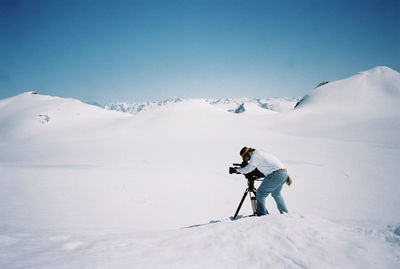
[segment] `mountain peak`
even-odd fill
[[[400,104],[400,75],[397,71],[385,66],[378,66],[369,70],[361,72],[355,75],[342,80],[334,81],[312,90],[299,101],[295,108],[298,109],[308,108],[308,110],[316,110],[320,111],[342,112],[354,112],[372,114],[377,114],[397,111]]]
[[[377,66],[375,67],[370,69],[366,71],[361,72],[361,73],[368,74],[381,74],[386,72],[388,73],[392,73],[399,74],[398,72],[394,70],[389,67],[385,66]]]
[[[252,111],[256,110],[260,112],[269,112],[273,111],[278,112],[283,112],[292,110],[295,104],[299,100],[296,98],[292,98],[287,97],[283,98],[268,98],[264,99],[260,98],[215,98],[199,99],[213,106],[229,112],[235,112],[239,111],[244,112],[249,109]],[[136,114],[146,111],[152,110],[156,108],[172,104],[181,103],[189,99],[177,98],[170,98],[162,101],[154,102],[146,102],[136,103],[124,102],[106,103],[104,106],[97,103],[89,103],[91,104],[96,105],[109,110],[113,110]]]

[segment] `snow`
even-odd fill
[[[397,107],[400,100],[400,74],[388,67],[377,67],[340,81],[331,82],[311,91],[306,101],[293,110],[269,111],[251,102],[241,102],[247,110],[243,113],[232,113],[207,99],[183,99],[134,114],[112,111],[83,103],[77,100],[26,93],[0,101],[0,268],[241,268],[245,266],[252,268],[395,268],[400,265],[400,202],[398,172],[400,149],[400,116]],[[262,149],[275,155],[284,163],[294,181],[292,186],[282,188],[290,214],[280,216],[271,197],[266,200],[271,216],[230,220],[247,185],[243,175],[228,175],[228,166],[240,160],[239,151],[244,145]],[[250,202],[246,199],[240,214],[251,214]]]
[[[264,109],[257,105],[253,103],[246,103],[248,104],[243,104],[240,108],[240,112],[238,112],[234,111],[237,113],[243,113],[255,115],[269,114],[273,114],[277,112],[268,109]]]
[[[399,113],[398,105],[400,104],[400,93],[399,89],[400,77],[399,73],[387,67],[377,67],[370,70],[362,72],[346,79],[329,83],[315,89],[308,94],[305,103],[298,106],[304,110],[308,107],[313,110],[318,109],[319,112],[337,111],[341,113],[350,113],[349,116],[358,117],[362,115],[367,117],[385,115],[392,113],[398,115]],[[372,109],[375,113],[369,113]]]
[[[261,98],[240,98],[236,99],[226,98],[212,98],[202,99],[214,106],[227,111],[232,112],[236,111],[242,105],[253,107],[259,111],[259,113],[267,113],[271,111],[284,112],[292,110],[299,99],[297,98],[289,98],[269,98],[265,99]],[[139,103],[119,102],[107,103],[103,105],[98,103],[91,103],[91,104],[110,110],[125,112],[133,114],[137,114],[141,112],[151,111],[160,107],[181,102],[189,99],[177,98],[171,98],[163,101],[155,102],[143,102]],[[258,107],[262,109],[257,109]]]
[[[119,111],[123,112],[127,112],[132,114],[136,114],[140,112],[147,111],[151,110],[155,108],[173,103],[181,102],[183,100],[180,98],[171,98],[166,100],[158,102],[145,102],[137,103],[121,102],[107,103],[103,105],[97,103],[93,103],[93,104],[106,109]]]
[[[291,98],[285,97],[287,98],[240,98],[236,99],[224,98],[210,98],[205,100],[213,105],[230,112],[234,112],[239,109],[240,106],[244,106],[246,108],[250,107],[250,109],[256,109],[261,113],[267,113],[272,111],[281,112],[286,112],[292,110],[297,102],[300,101],[296,98]]]
[[[15,268],[37,267],[44,268],[244,268],[318,268],[322,267],[327,268],[396,268],[400,260],[400,237],[394,233],[395,227],[374,227],[373,229],[355,225],[349,226],[316,217],[291,214],[283,216],[276,215],[265,217],[240,219],[236,221],[223,220],[201,225],[165,231],[147,232],[110,233],[87,231],[78,234],[52,233],[48,234],[12,233],[0,237],[0,244],[4,250],[0,265]]]
[[[287,118],[283,125],[286,125],[286,131],[307,136],[312,136],[359,141],[367,141],[371,143],[398,145],[399,141],[398,131],[400,127],[400,74],[397,72],[387,67],[376,67],[370,70],[362,72],[348,78],[342,80],[331,82],[313,90],[308,95],[307,94],[296,108],[297,111]],[[295,131],[291,130],[291,125],[297,126]]]

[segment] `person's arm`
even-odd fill
[[[238,168],[236,169],[239,173],[244,174],[246,174],[254,170],[255,168],[256,170],[256,166],[251,162],[249,162],[246,166],[242,168]]]

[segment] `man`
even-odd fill
[[[281,161],[271,154],[258,150],[253,149],[249,147],[243,147],[240,154],[244,161],[248,163],[244,168],[236,168],[236,173],[246,174],[251,172],[257,168],[261,172],[266,175],[258,189],[256,194],[257,206],[257,216],[267,215],[266,214],[265,200],[270,192],[274,199],[281,214],[289,212],[288,211],[283,198],[281,195],[281,191],[282,187],[285,182],[289,185],[293,182],[287,174],[286,168]]]

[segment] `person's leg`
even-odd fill
[[[274,191],[279,185],[280,183],[274,176],[274,174],[270,174],[265,177],[258,189],[256,193],[257,207],[257,216],[259,216],[266,215],[266,211],[265,200],[269,194],[270,193]]]
[[[256,206],[256,212],[257,216],[259,216],[266,215],[267,209],[266,211],[265,200],[267,196],[268,196],[269,192],[263,191],[261,188],[262,183],[257,191],[256,196],[257,205]]]
[[[285,203],[283,198],[280,193],[284,183],[283,182],[280,186],[273,191],[272,190],[271,194],[275,201],[277,205],[279,211],[282,215],[285,211],[285,213],[288,213],[288,211]]]

